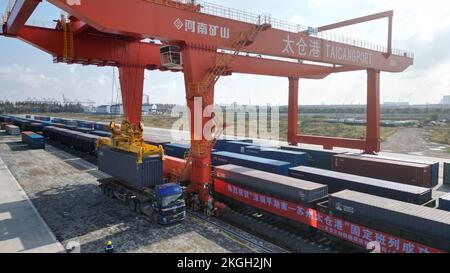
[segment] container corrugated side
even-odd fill
[[[266,158],[276,160],[285,161],[290,163],[290,167],[305,166],[309,166],[307,154],[303,152],[299,152],[283,150],[254,146],[249,147],[244,147],[244,154]]]
[[[450,241],[450,212],[394,200],[347,190],[329,196],[329,208],[348,215],[354,215],[368,219],[375,220],[384,224],[394,226],[408,231],[412,231],[418,234],[425,234],[434,238],[439,238]]]
[[[236,153],[224,152],[213,152],[212,155],[212,163],[214,167],[219,166],[231,164],[249,168],[268,172],[283,175],[288,175],[289,169],[290,164],[287,162],[256,157]]]
[[[131,186],[138,188],[143,188],[148,187],[153,188],[154,186],[163,184],[163,163],[161,157],[156,155],[155,156],[145,157],[142,164],[137,164],[137,156],[134,154],[116,150],[104,145],[100,147],[98,155],[98,164],[99,170]]]
[[[422,158],[419,159],[405,155],[398,154],[394,155],[388,154],[376,155],[360,154],[360,156],[371,158],[373,158],[383,160],[390,160],[404,162],[408,162],[422,164],[427,165],[431,167],[431,174],[430,172],[431,178],[430,177],[431,182],[431,186],[434,187],[438,185],[439,183],[439,165],[440,165],[439,161],[434,160],[430,159]]]
[[[369,177],[396,182],[406,184],[429,188],[432,187],[431,178],[431,166],[417,163],[396,161],[392,160],[382,160],[375,158],[371,158],[349,155],[337,155],[333,157],[333,170],[341,172]]]
[[[6,125],[5,127],[7,134],[12,135],[20,135],[20,128],[14,125]]]
[[[322,149],[306,148],[295,146],[281,146],[280,149],[283,150],[293,151],[300,152],[305,152],[308,156],[309,166],[313,167],[327,170],[331,170],[332,168],[332,160],[333,156],[341,154],[345,153],[344,152],[340,152]]]
[[[170,155],[168,156],[176,157],[182,159],[184,159],[186,154],[188,153],[190,149],[190,145],[184,144],[179,144],[173,143],[175,144],[166,144],[163,146],[165,154]]]
[[[351,190],[383,197],[405,202],[421,205],[426,203],[432,200],[432,189],[408,185],[382,180],[349,174],[302,166],[302,167],[291,168],[289,174],[292,177],[329,185],[329,192],[335,192],[343,190]]]
[[[450,185],[450,162],[444,162],[444,177],[443,181],[444,185]]]
[[[275,174],[234,165],[226,165],[215,168],[215,176],[220,179],[240,187],[257,192],[262,193],[288,201],[299,203],[310,203],[328,196],[328,190],[326,185],[311,182]]]

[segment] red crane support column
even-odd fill
[[[380,152],[381,148],[380,141],[381,143],[380,128],[380,72],[376,70],[367,70],[368,77],[367,100],[367,120],[366,143],[366,148],[365,152],[371,154]]]
[[[198,192],[202,204],[206,204],[209,198],[209,185],[211,181],[211,148],[209,145],[212,138],[212,130],[205,129],[213,117],[204,117],[205,109],[214,105],[214,85],[204,95],[190,94],[189,85],[193,83],[199,83],[203,81],[208,73],[210,68],[214,65],[216,58],[216,52],[202,49],[186,47],[183,51],[184,72],[187,103],[190,115],[191,151],[192,169],[190,179],[189,191]]]
[[[144,80],[144,67],[138,67],[124,66],[119,68],[119,73],[123,106],[125,119],[132,124],[139,125],[141,121],[142,109],[142,103]]]
[[[299,78],[295,78],[289,77],[289,94],[288,117],[288,141],[289,145],[297,146],[298,144],[297,138],[298,132],[298,106]]]

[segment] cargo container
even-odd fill
[[[423,158],[417,159],[409,157],[406,155],[384,155],[386,154],[380,155],[356,154],[350,154],[352,155],[365,157],[369,158],[373,158],[381,160],[390,160],[404,162],[408,162],[426,165],[429,165],[431,168],[431,174],[430,172],[431,178],[431,186],[434,187],[438,185],[439,183],[439,161],[436,161],[431,159]]]
[[[288,175],[290,163],[282,161],[274,160],[258,157],[235,153],[225,152],[213,152],[212,155],[212,164],[214,167],[231,164],[235,165],[254,169],[264,171],[281,175]]]
[[[138,164],[137,160],[137,155],[135,154],[117,150],[104,145],[102,145],[99,150],[98,155],[98,164],[99,170],[132,186],[139,188],[152,187],[163,184],[163,163],[162,158],[158,155],[145,157],[142,164]]]
[[[12,125],[6,125],[5,127],[7,134],[12,135],[20,135],[20,128],[16,126]]]
[[[45,144],[44,137],[43,137],[40,135],[33,132],[27,131],[23,132],[22,133],[22,142],[26,143],[32,149],[45,149]]]
[[[27,120],[28,119],[31,119],[31,115],[26,115]]]
[[[292,177],[328,185],[330,192],[337,192],[343,190],[351,190],[406,202],[420,205],[424,204],[432,200],[432,191],[431,189],[408,185],[382,180],[343,173],[302,166],[302,167],[291,168],[289,174]]]
[[[77,127],[80,128],[90,129],[93,130],[94,128],[94,124],[95,124],[94,122],[84,121],[76,121],[77,123]]]
[[[246,142],[230,141],[226,143],[226,150],[227,152],[244,154],[245,150],[245,147],[255,146],[259,146],[252,143]]]
[[[326,150],[317,148],[304,148],[296,146],[281,146],[280,149],[283,150],[293,151],[300,152],[305,152],[308,156],[309,166],[312,167],[328,170],[332,170],[332,160],[333,156],[341,154],[344,154],[344,152],[339,152],[330,150]]]
[[[86,128],[78,127],[76,130],[79,132],[87,134],[91,133],[93,130],[94,129],[90,129]]]
[[[60,128],[58,132],[57,130],[58,137],[58,141],[62,144],[70,148],[75,147],[75,146],[77,143],[77,136],[82,133],[70,130]]]
[[[450,212],[450,194],[448,194],[440,198],[439,199],[439,208],[440,210],[444,210]]]
[[[97,142],[100,137],[95,135],[80,133],[78,133],[74,136],[76,136],[75,140],[73,143],[73,147],[78,150],[83,152],[92,154],[96,154],[96,148]]]
[[[309,165],[308,161],[308,157],[306,153],[302,152],[289,151],[270,148],[266,148],[259,146],[251,146],[249,147],[244,147],[244,154],[276,160],[284,161],[290,163],[290,167],[305,166]]]
[[[344,215],[351,215],[356,217],[360,217],[398,228],[405,231],[405,235],[409,232],[413,232],[429,239],[439,239],[447,249],[450,247],[450,212],[440,210],[376,196],[346,190],[341,192],[330,195],[329,200],[329,208]]]
[[[308,204],[328,196],[328,190],[326,185],[311,182],[275,174],[234,165],[223,165],[215,168],[215,177],[232,184],[249,190],[265,194],[288,201],[301,204]]]
[[[443,184],[446,185],[450,185],[450,162],[444,162],[444,173]]]
[[[253,140],[251,139],[218,139],[214,148],[215,149],[219,151],[227,151],[227,143],[234,141],[241,142],[249,143],[253,143]]]
[[[93,131],[91,132],[90,133],[90,134],[100,136],[100,137],[111,138],[112,134],[111,132],[101,131]]]
[[[111,132],[110,125],[110,123],[100,122],[96,122],[94,125],[94,130],[97,131]]]
[[[166,155],[176,157],[183,160],[190,150],[190,145],[186,144],[177,144],[173,143],[171,144],[167,144],[163,145],[163,147]]]
[[[68,130],[72,130],[74,131],[78,128],[76,126],[72,125],[64,125],[64,128]]]
[[[410,162],[405,162],[390,160],[381,160],[381,159],[347,155],[337,155],[333,157],[333,170],[335,171],[358,175],[406,184],[416,186],[429,188],[433,187],[431,181],[431,166],[427,165]]]
[[[43,132],[43,128],[44,128],[42,124],[40,123],[31,123],[30,126],[30,131],[37,133],[42,132]]]

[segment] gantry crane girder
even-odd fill
[[[52,55],[55,62],[75,63],[84,65],[115,66],[119,68],[121,89],[126,121],[136,128],[140,125],[144,74],[145,69],[173,70],[161,64],[159,44],[144,42],[143,39],[159,40],[165,45],[176,45],[181,47],[187,102],[191,115],[192,162],[191,183],[193,189],[201,193],[202,202],[207,202],[208,184],[211,178],[210,161],[210,151],[203,149],[201,144],[208,138],[203,129],[212,117],[201,117],[204,111],[214,100],[214,84],[220,76],[241,73],[285,77],[289,79],[289,101],[288,142],[294,145],[301,143],[322,145],[326,148],[341,147],[360,149],[368,153],[380,152],[380,72],[402,72],[414,63],[412,54],[392,50],[392,11],[372,15],[332,24],[308,31],[296,25],[276,20],[266,16],[259,16],[198,1],[174,0],[47,0],[71,15],[68,21],[62,19],[55,30],[24,25],[40,0],[16,0],[3,27],[3,35],[15,36]],[[366,136],[361,139],[344,139],[301,135],[298,131],[298,119],[299,79],[322,79],[333,73],[367,70],[367,125]],[[369,46],[360,41],[341,39],[330,39],[316,33],[380,18],[389,18],[387,49]],[[200,111],[195,111],[195,95],[204,98]],[[193,93],[192,85],[205,87],[202,92]],[[73,51],[68,54],[67,47]]]

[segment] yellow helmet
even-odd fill
[[[107,244],[107,246],[112,246],[113,245],[112,241],[108,241]]]

